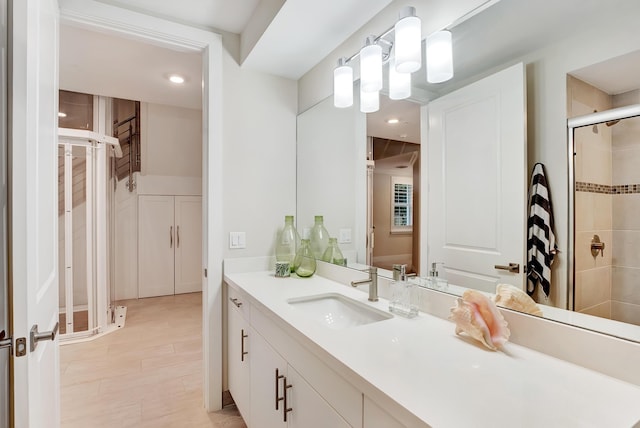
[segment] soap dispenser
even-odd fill
[[[419,291],[416,285],[407,281],[406,269],[406,265],[393,265],[394,280],[391,284],[391,297],[389,305],[389,311],[405,317],[410,318],[417,316],[419,308]]]
[[[433,262],[431,265],[431,269],[429,272],[428,282],[427,283],[429,288],[440,290],[444,290],[448,288],[448,281],[445,279],[440,277],[437,268],[438,264],[444,265],[444,262]]]

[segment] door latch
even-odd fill
[[[13,338],[9,337],[7,339],[5,330],[1,330],[3,331],[0,331],[0,349],[3,349],[7,348],[11,351],[9,352],[12,353],[12,339]]]

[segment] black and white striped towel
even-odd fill
[[[527,293],[532,296],[537,284],[540,283],[546,296],[549,296],[551,277],[551,268],[557,249],[554,231],[554,223],[551,199],[546,177],[544,164],[536,163],[532,173],[529,200],[528,235],[527,246]]]

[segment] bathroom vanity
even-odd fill
[[[388,300],[369,302],[366,294],[342,281],[316,275],[310,278],[275,278],[272,271],[229,268],[225,265],[228,349],[228,381],[230,391],[248,427],[366,427],[503,427],[526,426],[536,427],[633,426],[640,421],[640,387],[513,343],[509,343],[494,353],[468,337],[455,335],[453,322],[421,311],[417,318],[407,319],[388,313]],[[328,318],[330,313],[339,315],[341,320]],[[359,272],[344,270],[354,278]]]

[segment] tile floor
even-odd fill
[[[206,413],[202,403],[201,301],[201,293],[188,294],[117,302],[127,307],[126,326],[121,330],[92,341],[60,347],[61,373],[61,424],[62,428],[139,427],[194,427],[247,428],[234,406],[226,407],[220,412]]]

